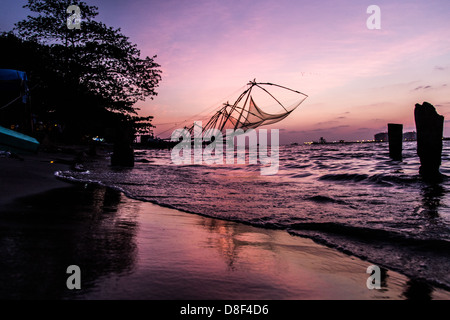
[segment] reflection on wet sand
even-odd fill
[[[231,224],[226,221],[211,219],[202,219],[201,224],[211,233],[220,235],[217,237],[213,237],[209,238],[209,244],[218,250],[232,272],[237,270],[236,264],[241,259],[248,259],[251,255],[249,251],[256,250],[265,252],[268,255],[274,254],[278,260],[279,256],[279,240],[264,234],[262,229],[260,233],[250,233],[243,225],[235,224]],[[413,299],[430,300],[434,298],[439,299],[447,299],[449,296],[447,292],[439,290],[434,294],[435,288],[423,281],[410,279],[402,284],[398,282],[403,278],[395,274],[393,279],[389,280],[391,271],[385,268],[381,267],[381,289],[374,291],[378,294],[385,294],[391,297],[395,296],[389,291],[397,291],[399,285],[404,287],[403,292],[396,298],[403,299]],[[433,197],[433,203],[436,203]],[[436,196],[435,192],[432,197]]]
[[[94,188],[87,190],[77,187],[63,189],[58,189],[41,195],[20,199],[15,203],[0,209],[1,228],[0,243],[0,258],[2,265],[0,276],[0,298],[13,299],[56,299],[73,297],[80,292],[68,290],[66,286],[66,268],[70,265],[77,265],[81,268],[83,289],[87,292],[99,276],[111,273],[124,273],[132,270],[137,250],[135,241],[136,225],[135,217],[131,216],[117,215],[117,210],[123,196],[119,193],[106,188]]]
[[[234,270],[234,261],[238,258],[239,250],[239,244],[235,239],[234,234],[235,230],[228,227],[226,222],[222,220],[214,219],[201,219],[199,225],[200,225],[207,229],[211,233],[219,234],[219,238],[208,238],[208,243],[210,247],[217,248],[227,265],[230,270]]]
[[[0,298],[7,299],[295,299],[384,299],[449,298],[448,292],[419,285],[415,282],[390,270],[382,270],[382,290],[369,290],[366,286],[366,270],[370,263],[315,244],[311,240],[289,235],[286,231],[257,228],[248,225],[194,215],[127,198],[122,194],[107,188],[90,186],[84,187],[77,186],[21,199],[12,205],[0,207],[0,258],[2,262]],[[66,288],[66,267],[78,264],[82,273],[82,290],[72,291]]]
[[[199,223],[203,227],[216,236],[208,238],[208,244],[217,250],[226,262],[229,271],[236,271],[243,266],[238,261],[248,259],[257,255],[250,252],[255,251],[259,252],[257,259],[264,263],[273,263],[272,259],[263,257],[272,256],[276,259],[280,259],[282,255],[280,248],[285,249],[288,243],[280,243],[280,240],[269,236],[273,233],[265,234],[263,229],[258,232],[249,232],[248,227],[244,225],[232,224],[226,221],[214,219],[201,219]],[[420,281],[410,279],[406,281],[403,277],[395,273],[393,279],[389,280],[391,271],[381,267],[381,289],[372,292],[379,298],[384,294],[388,297],[402,299],[422,299],[429,300],[433,298],[434,287]],[[436,294],[436,298],[441,299],[448,297],[446,291],[440,291]],[[404,286],[403,291],[396,296],[395,292],[399,289],[399,286]],[[334,261],[324,263],[332,265]],[[303,250],[306,248],[294,248],[293,249]],[[280,263],[280,266],[284,264]]]

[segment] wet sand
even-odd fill
[[[13,158],[0,157],[0,204],[7,203],[17,198],[42,192],[56,188],[67,186],[65,182],[55,179],[54,174],[55,171],[68,169],[68,165],[60,162],[70,161],[73,157],[73,155],[42,153],[38,155],[31,154],[25,155],[20,155],[21,159]]]
[[[310,240],[292,236],[285,231],[263,229],[242,224],[194,215],[128,198],[119,192],[104,187],[67,184],[53,177],[53,170],[60,170],[64,166],[49,162],[52,155],[41,155],[22,160],[0,159],[1,198],[0,205],[0,259],[2,263],[0,273],[0,299],[144,299],[149,300],[198,299],[307,300],[340,299],[450,299],[449,292],[408,278],[392,270],[383,270],[382,290],[369,290],[366,285],[368,275],[366,270],[370,263],[317,244]],[[81,290],[69,290],[65,284],[69,275],[65,272],[69,265],[78,265],[81,270]],[[39,168],[35,175],[27,171]]]

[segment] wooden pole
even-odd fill
[[[388,131],[389,149],[389,153],[390,157],[394,160],[401,161],[402,159],[402,153],[403,131],[403,125],[401,124],[388,124]]]
[[[414,112],[417,135],[417,151],[421,164],[419,171],[423,178],[428,179],[437,179],[441,178],[441,174],[439,168],[441,164],[444,117],[438,114],[434,106],[427,102],[425,102],[421,105],[416,103]]]

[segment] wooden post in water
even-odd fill
[[[130,143],[129,143],[122,141],[114,142],[113,153],[111,157],[111,166],[115,166],[134,167],[134,150]]]
[[[126,126],[122,127],[119,126],[116,130],[116,135],[113,148],[113,153],[111,157],[111,165],[115,166],[134,167],[135,162],[134,161],[134,150],[132,144],[134,137],[132,133],[130,128]]]
[[[392,159],[395,160],[401,161],[402,159],[402,153],[403,131],[403,125],[401,124],[390,124],[392,123],[388,124],[388,130],[389,150],[389,154]]]
[[[441,164],[444,117],[438,114],[434,106],[427,102],[424,101],[422,105],[416,103],[414,112],[417,135],[417,151],[421,164],[419,171],[423,178],[428,179],[437,179],[441,178],[441,174],[439,168]]]

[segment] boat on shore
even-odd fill
[[[0,150],[4,151],[17,152],[37,152],[40,144],[35,138],[29,136],[16,131],[11,130],[0,126]]]
[[[25,120],[19,117],[20,113],[14,113],[19,105],[19,109],[29,104],[29,91],[27,83],[28,80],[26,72],[9,69],[0,69],[0,111],[2,111],[0,117],[3,125],[8,125],[13,123],[21,123],[20,127],[23,128],[23,123],[30,122],[30,132],[33,132],[31,121]],[[0,150],[14,153],[21,152],[37,152],[40,143],[34,138],[17,131],[16,131],[0,126]],[[13,109],[12,113],[7,113]]]

